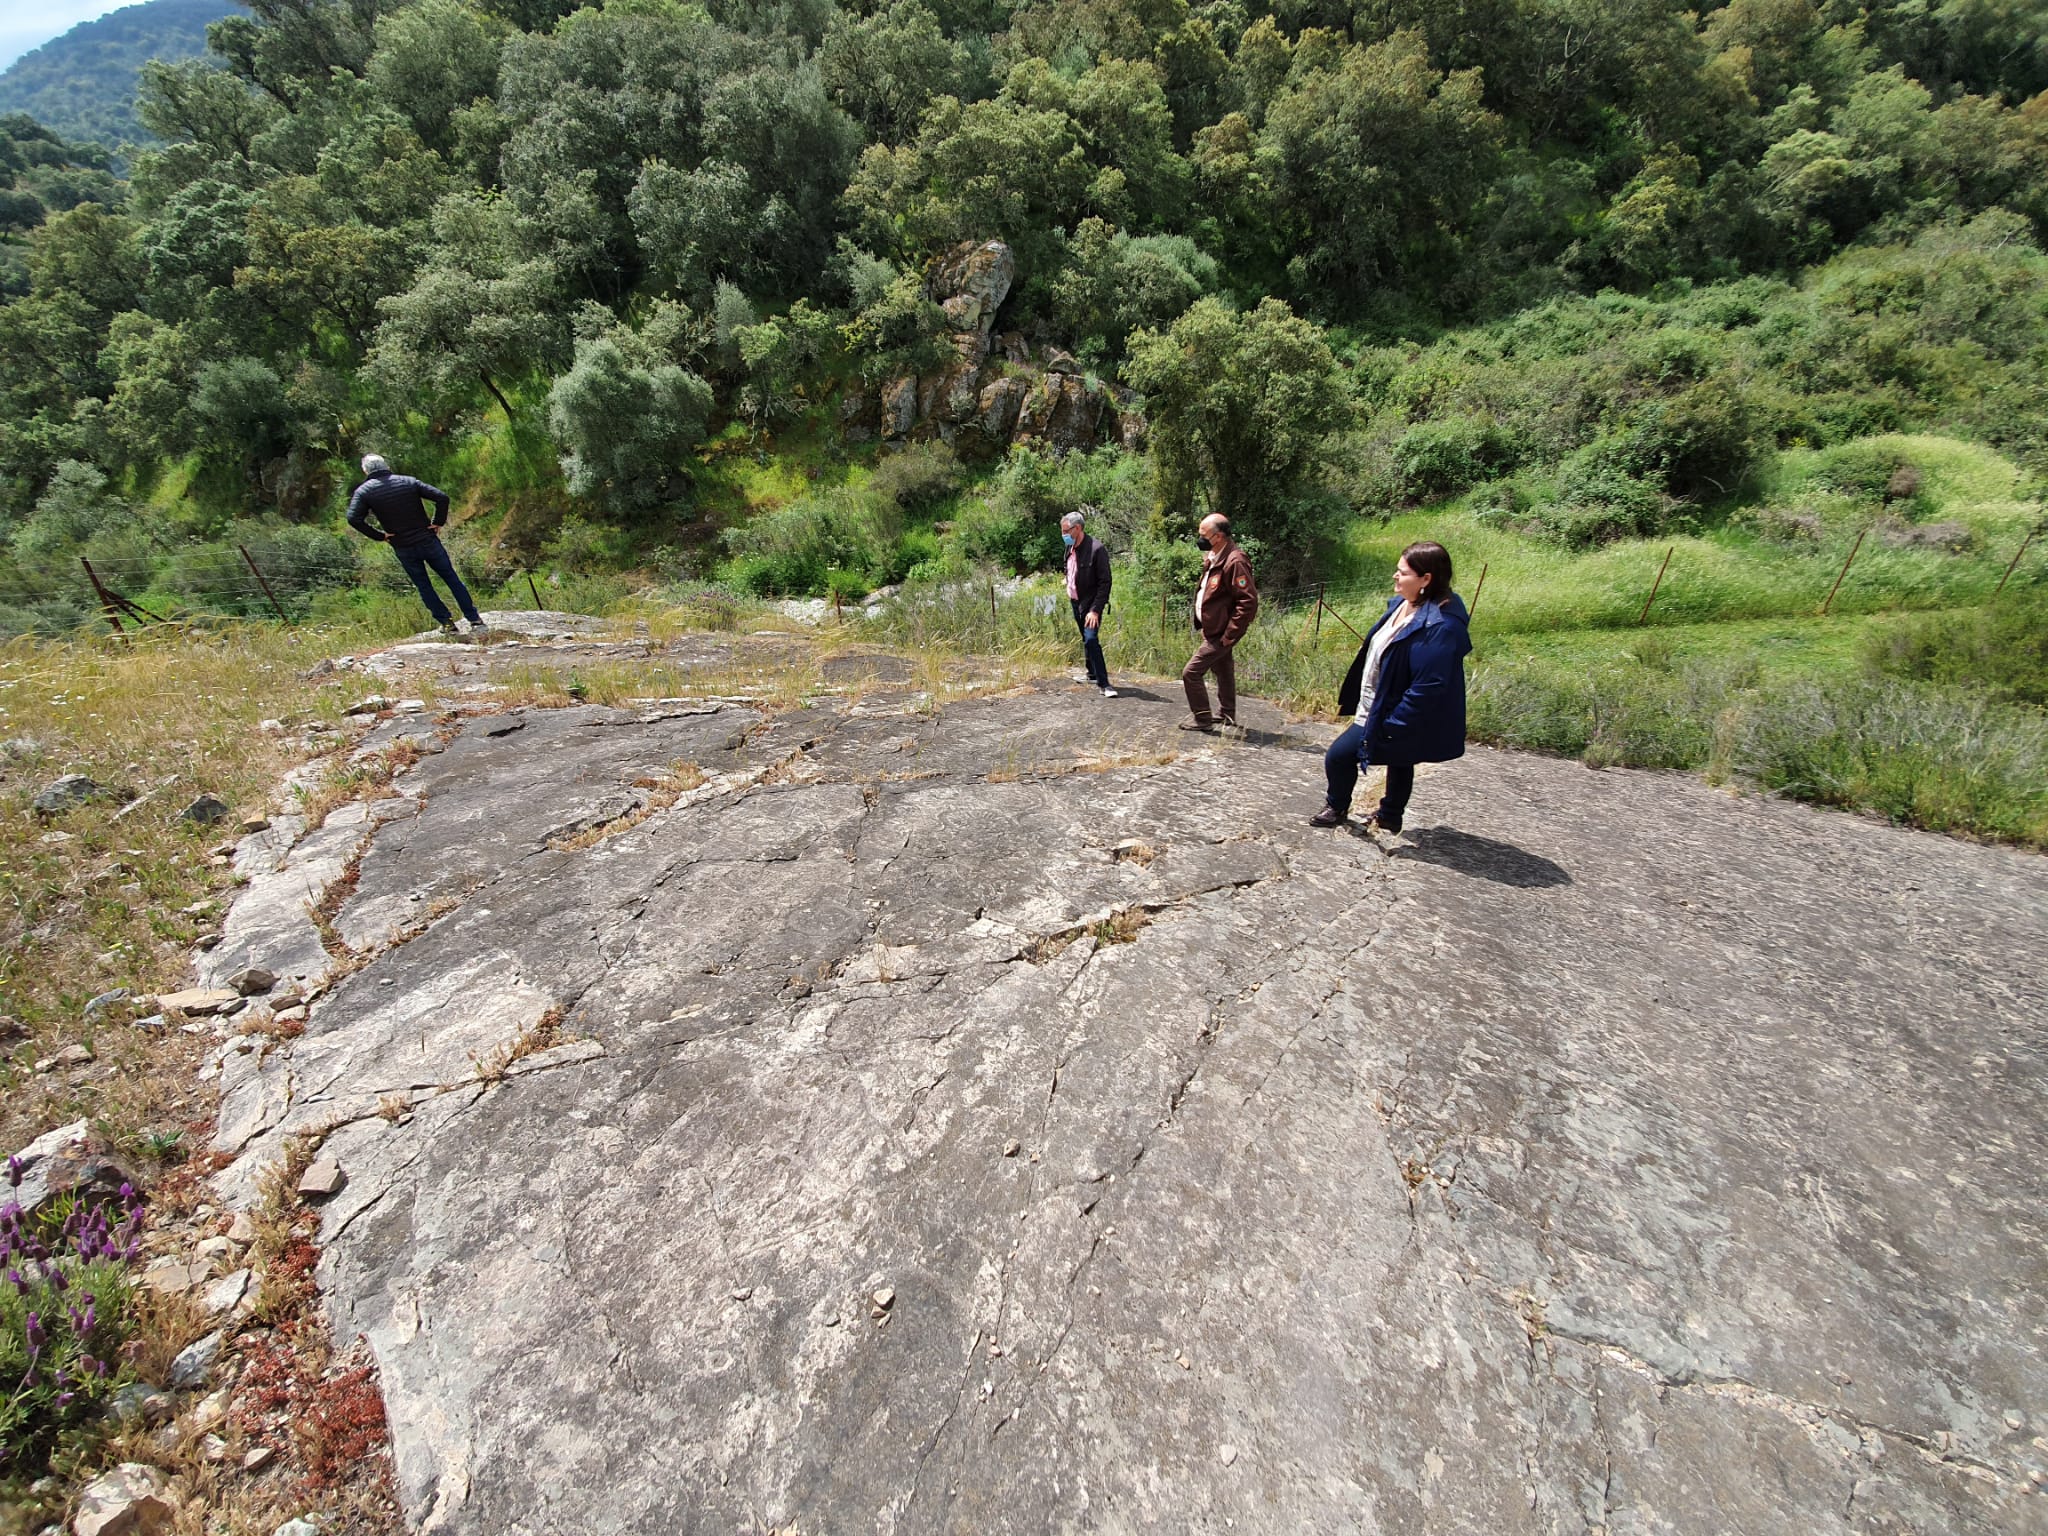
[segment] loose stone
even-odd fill
[[[55,816],[107,793],[105,787],[84,774],[69,774],[56,779],[36,795],[31,803],[34,813],[46,817]]]
[[[158,1006],[166,1011],[175,1010],[193,1018],[215,1015],[239,1001],[239,994],[230,988],[194,988],[161,995],[157,1000]]]
[[[174,1358],[169,1374],[169,1385],[178,1390],[190,1390],[204,1384],[210,1378],[224,1343],[225,1333],[217,1329],[190,1345]]]
[[[219,1316],[233,1312],[241,1303],[247,1293],[252,1277],[251,1271],[243,1268],[223,1277],[207,1290],[201,1301],[202,1308],[210,1316]]]
[[[82,1491],[72,1528],[76,1536],[160,1536],[171,1529],[175,1512],[166,1495],[167,1481],[163,1473],[143,1463],[125,1462],[92,1482]]]
[[[322,1156],[309,1167],[297,1185],[297,1191],[303,1197],[324,1198],[339,1193],[346,1181],[346,1175],[334,1159]]]
[[[94,1024],[117,1007],[130,1001],[132,995],[129,988],[118,987],[97,995],[86,1004],[82,1014],[86,1024]]]
[[[244,997],[250,997],[267,994],[276,986],[278,978],[274,972],[260,966],[252,966],[239,971],[229,978],[229,985]]]

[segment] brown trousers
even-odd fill
[[[1213,672],[1216,680],[1220,719],[1234,725],[1236,698],[1233,648],[1205,639],[1189,660],[1181,676],[1189,708],[1194,719],[1205,724],[1213,723],[1219,716],[1212,716],[1204,675]]]

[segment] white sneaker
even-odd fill
[[[1119,695],[1113,687],[1103,686],[1100,691],[1103,698],[1110,699],[1117,698]]]

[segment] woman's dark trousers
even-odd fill
[[[430,569],[441,577],[470,623],[474,625],[483,624],[470,593],[457,574],[448,553],[437,536],[409,546],[393,545],[393,550],[435,621],[444,626],[452,622],[449,610],[435,589],[428,575]]]
[[[1325,763],[1329,805],[1341,816],[1348,814],[1359,776],[1367,766],[1365,727],[1354,720],[1340,735],[1326,752]],[[1388,832],[1400,831],[1413,788],[1415,774],[1413,765],[1391,765],[1386,768],[1386,782],[1383,797],[1373,819]]]
[[[1078,600],[1070,600],[1076,624],[1082,635],[1086,673],[1091,680],[1098,688],[1106,688],[1110,686],[1105,660],[1099,637],[1099,627],[1092,633],[1085,624],[1086,611]]]

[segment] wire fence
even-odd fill
[[[222,567],[217,546],[206,565],[180,570],[177,557],[114,556],[81,558],[76,598],[99,610],[115,633],[125,635],[124,624],[165,623],[211,611],[246,617],[265,613],[289,625],[321,594],[347,591],[361,584],[353,577],[337,581],[337,571],[299,567],[266,571],[247,547],[235,546],[247,571],[240,573]],[[1335,583],[1302,581],[1261,594],[1261,607],[1272,620],[1304,615],[1318,638],[1325,619],[1355,635],[1390,594],[1385,580],[1355,579]],[[1676,543],[1668,546],[1648,578],[1642,605],[1634,612],[1634,625],[1645,625],[1673,570]],[[1853,544],[1813,617],[1827,617],[1865,545],[1866,528]],[[1991,597],[1998,598],[2047,524],[2030,527],[2004,564]],[[549,608],[532,571],[523,570],[503,585],[513,590],[523,580],[535,609]],[[1484,564],[1467,600],[1468,613],[1477,624],[1491,567]],[[990,643],[999,643],[1003,625],[991,586],[987,613]],[[1176,593],[1161,593],[1160,637],[1171,629]],[[171,611],[158,614],[135,598],[137,592]],[[844,619],[844,609],[835,603],[835,618]],[[396,594],[409,590],[393,584],[387,589]]]
[[[284,624],[295,623],[318,595],[344,593],[362,585],[354,573],[341,580],[336,572],[317,569],[265,570],[246,547],[236,547],[248,573],[241,575],[223,572],[217,563],[199,572],[179,570],[175,561],[129,556],[79,558],[79,578],[71,593],[99,611],[113,633],[126,639],[126,625],[167,624],[224,611],[239,617],[268,614]],[[522,579],[536,611],[550,608],[531,570],[525,570],[503,585],[513,588]],[[394,595],[411,592],[411,585],[376,584]],[[135,592],[167,611],[160,613],[135,598]],[[300,613],[287,611],[287,601]]]

